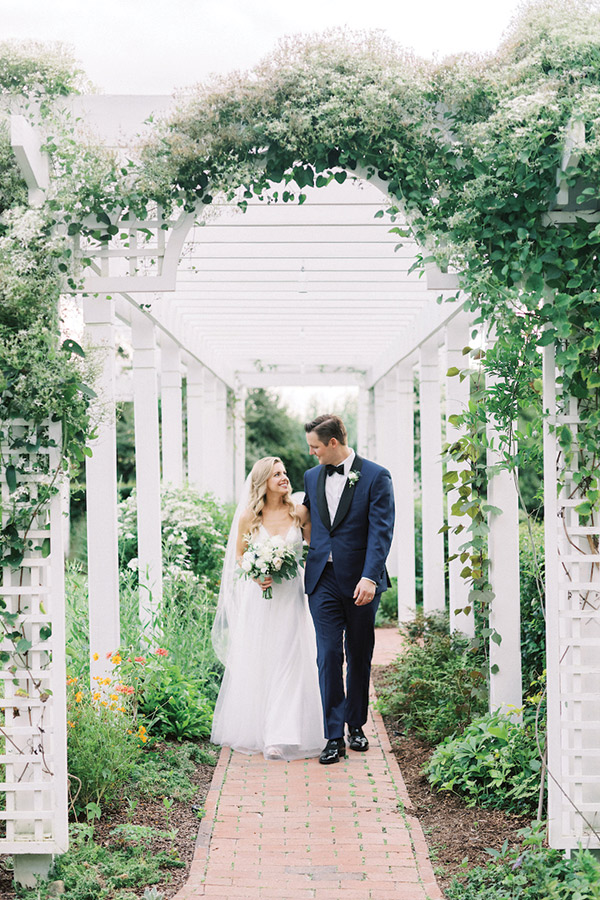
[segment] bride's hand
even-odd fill
[[[263,580],[258,578],[253,579],[261,588],[263,591],[272,586],[273,584],[273,580],[271,576],[265,576]]]

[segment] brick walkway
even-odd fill
[[[206,802],[206,814],[201,826],[189,880],[172,900],[195,900],[199,898],[260,900],[425,900],[443,897],[436,884],[422,831],[417,820],[405,811],[411,804],[380,716],[373,710],[365,730],[372,745],[366,754],[349,751],[348,759],[332,766],[321,766],[316,759],[291,762],[267,761],[261,756],[248,757],[223,748]],[[400,637],[394,629],[378,630],[374,664],[387,664],[400,650]]]

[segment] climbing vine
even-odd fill
[[[78,288],[81,272],[74,260],[71,239],[83,234],[99,247],[121,239],[119,225],[129,214],[141,217],[161,208],[166,229],[169,215],[201,208],[221,192],[245,207],[249,199],[269,192],[280,201],[302,203],[306,186],[322,187],[353,175],[383,178],[392,197],[388,212],[391,228],[403,236],[394,219],[402,212],[410,231],[424,249],[420,264],[431,260],[456,270],[476,321],[494,333],[495,345],[480,363],[485,372],[499,376],[493,390],[486,390],[482,408],[467,410],[461,424],[472,431],[479,416],[493,416],[498,429],[503,465],[512,468],[541,452],[540,348],[555,341],[562,389],[577,399],[581,423],[574,445],[567,425],[558,436],[566,458],[577,452],[581,474],[579,514],[591,517],[599,506],[597,436],[600,417],[600,308],[597,298],[600,192],[600,6],[597,0],[539,0],[524,6],[495,55],[452,58],[436,64],[420,60],[378,33],[329,32],[319,36],[288,39],[251,72],[221,78],[187,93],[169,119],[157,125],[137,157],[126,162],[80,138],[55,98],[86,88],[81,74],[62,51],[0,46],[0,89],[41,125],[54,178],[41,211],[26,210],[26,194],[4,133],[0,128],[1,209],[0,262],[4,294],[0,322],[2,416],[56,414],[63,420],[66,456],[73,459],[83,455],[89,429],[86,392],[77,366],[68,364],[57,337],[56,303],[60,290]],[[463,506],[473,503],[480,489],[476,476],[463,485]],[[479,530],[464,551],[477,558],[485,529],[473,518]],[[536,411],[515,440],[514,424],[523,408]],[[475,583],[486,574],[475,558],[468,567]],[[36,398],[14,386],[39,382]],[[474,449],[464,446],[452,452],[471,460]],[[585,136],[568,152],[578,128]],[[45,353],[51,364],[36,369]]]

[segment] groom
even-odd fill
[[[305,493],[304,504],[311,512],[311,540],[305,569],[305,586],[316,631],[319,678],[327,743],[318,761],[323,764],[337,763],[346,754],[344,732],[347,723],[350,749],[366,752],[369,745],[362,728],[367,719],[370,672],[374,641],[374,620],[382,591],[390,586],[385,563],[391,545],[394,519],[394,499],[390,473],[382,467],[357,455],[347,445],[347,434],[342,420],[334,415],[323,415],[304,425],[310,454],[316,456],[320,465],[307,471],[304,479]],[[347,664],[346,691],[343,681],[344,644]]]

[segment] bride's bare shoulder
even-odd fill
[[[248,508],[240,515],[239,524],[239,529],[243,534],[248,529],[252,522],[253,518],[253,514],[252,509]]]

